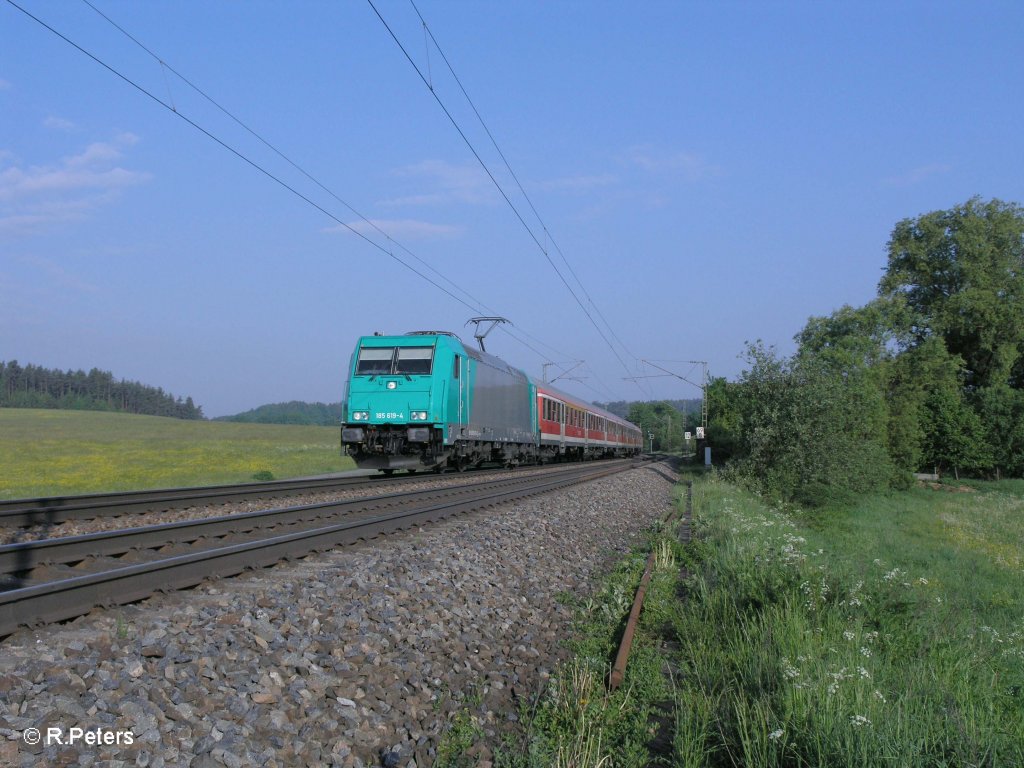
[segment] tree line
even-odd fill
[[[213,420],[236,422],[332,426],[340,425],[344,416],[341,402],[327,404],[319,402],[311,403],[300,401],[288,401],[290,402],[263,405],[245,412],[230,416],[218,417]]]
[[[731,469],[775,496],[810,503],[851,492],[908,486],[913,472],[965,473],[977,476],[1024,476],[1024,210],[1018,204],[974,198],[961,205],[898,222],[888,243],[888,261],[875,299],[861,307],[845,306],[826,317],[811,317],[796,338],[797,351],[788,358],[759,342],[747,346],[747,368],[734,383],[715,377],[708,386],[709,441],[719,459],[729,458]]]
[[[175,397],[161,388],[156,388],[133,381],[116,380],[112,373],[94,368],[89,371],[50,369],[30,364],[23,366],[15,360],[8,362],[0,361],[0,407],[25,408],[42,408],[113,411],[187,419],[203,419],[202,407],[194,404],[192,398]]]

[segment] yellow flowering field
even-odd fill
[[[355,468],[351,460],[340,456],[337,427],[247,424],[176,419],[103,412],[0,408],[0,499],[253,481],[255,474],[264,477],[269,473],[276,479],[349,470]]]

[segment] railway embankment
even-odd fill
[[[521,705],[534,701],[565,653],[563,641],[572,628],[566,595],[585,596],[603,569],[620,558],[671,505],[672,476],[661,467],[647,467],[376,541],[305,558],[295,563],[92,614],[65,625],[15,633],[4,641],[0,668],[0,759],[15,765],[91,765],[110,760],[150,766],[426,765],[434,762],[454,722],[469,734],[474,761],[486,763],[505,732],[515,729]],[[68,742],[76,729],[96,737]],[[39,743],[27,743],[26,733],[40,733]]]

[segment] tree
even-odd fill
[[[932,413],[926,406],[936,392],[962,393],[965,365],[960,357],[950,355],[942,338],[933,335],[886,362],[884,366],[889,408],[888,442],[890,455],[897,467],[907,472],[913,472],[934,467],[934,461],[926,449]]]
[[[627,420],[642,427],[644,435],[645,447],[649,447],[648,433],[654,432],[654,450],[665,451],[677,451],[682,448],[687,424],[687,416],[665,400],[654,402],[635,402],[631,404]]]
[[[799,353],[804,356],[812,355],[824,362],[842,369],[850,367],[870,368],[892,357],[896,335],[897,318],[903,317],[902,303],[899,299],[879,298],[860,308],[854,308],[846,305],[826,317],[811,317],[803,329],[795,338],[799,345]]]
[[[977,395],[977,408],[997,478],[1003,473],[1018,477],[1024,475],[1024,391],[1012,388],[1004,383],[980,390]]]
[[[706,437],[708,445],[712,448],[713,457],[716,462],[726,461],[739,456],[742,450],[741,437],[742,416],[741,405],[743,394],[742,387],[737,383],[730,383],[723,377],[711,378],[705,390],[708,403],[708,432]]]
[[[745,473],[770,494],[816,505],[837,494],[885,488],[895,473],[886,448],[886,424],[888,412],[876,372],[861,362],[839,364],[838,358],[809,346],[787,360],[759,343],[747,348],[751,367],[741,375],[742,398],[741,443]]]
[[[981,421],[973,409],[969,407],[958,389],[943,388],[932,391],[924,404],[928,415],[925,432],[925,459],[939,468],[952,469],[958,481],[960,470],[976,471],[988,469],[991,465],[992,458],[985,441]]]
[[[880,296],[891,298],[902,297],[911,311],[910,330],[913,344],[921,343],[931,335],[941,336],[949,353],[964,360],[967,387],[978,389],[1008,382],[1015,371],[1019,382],[1024,348],[1024,208],[997,200],[983,202],[977,197],[946,211],[938,211],[898,222],[891,236],[887,269],[879,285]]]

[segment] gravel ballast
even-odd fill
[[[228,580],[93,614],[65,625],[15,633],[0,644],[0,765],[281,766],[424,766],[433,763],[440,735],[456,713],[471,707],[483,734],[476,758],[485,764],[503,732],[515,722],[519,699],[534,695],[560,659],[572,612],[557,599],[562,593],[586,594],[596,576],[625,552],[671,505],[672,476],[664,465],[650,465],[594,482]],[[33,729],[39,729],[41,743],[29,745]]]

